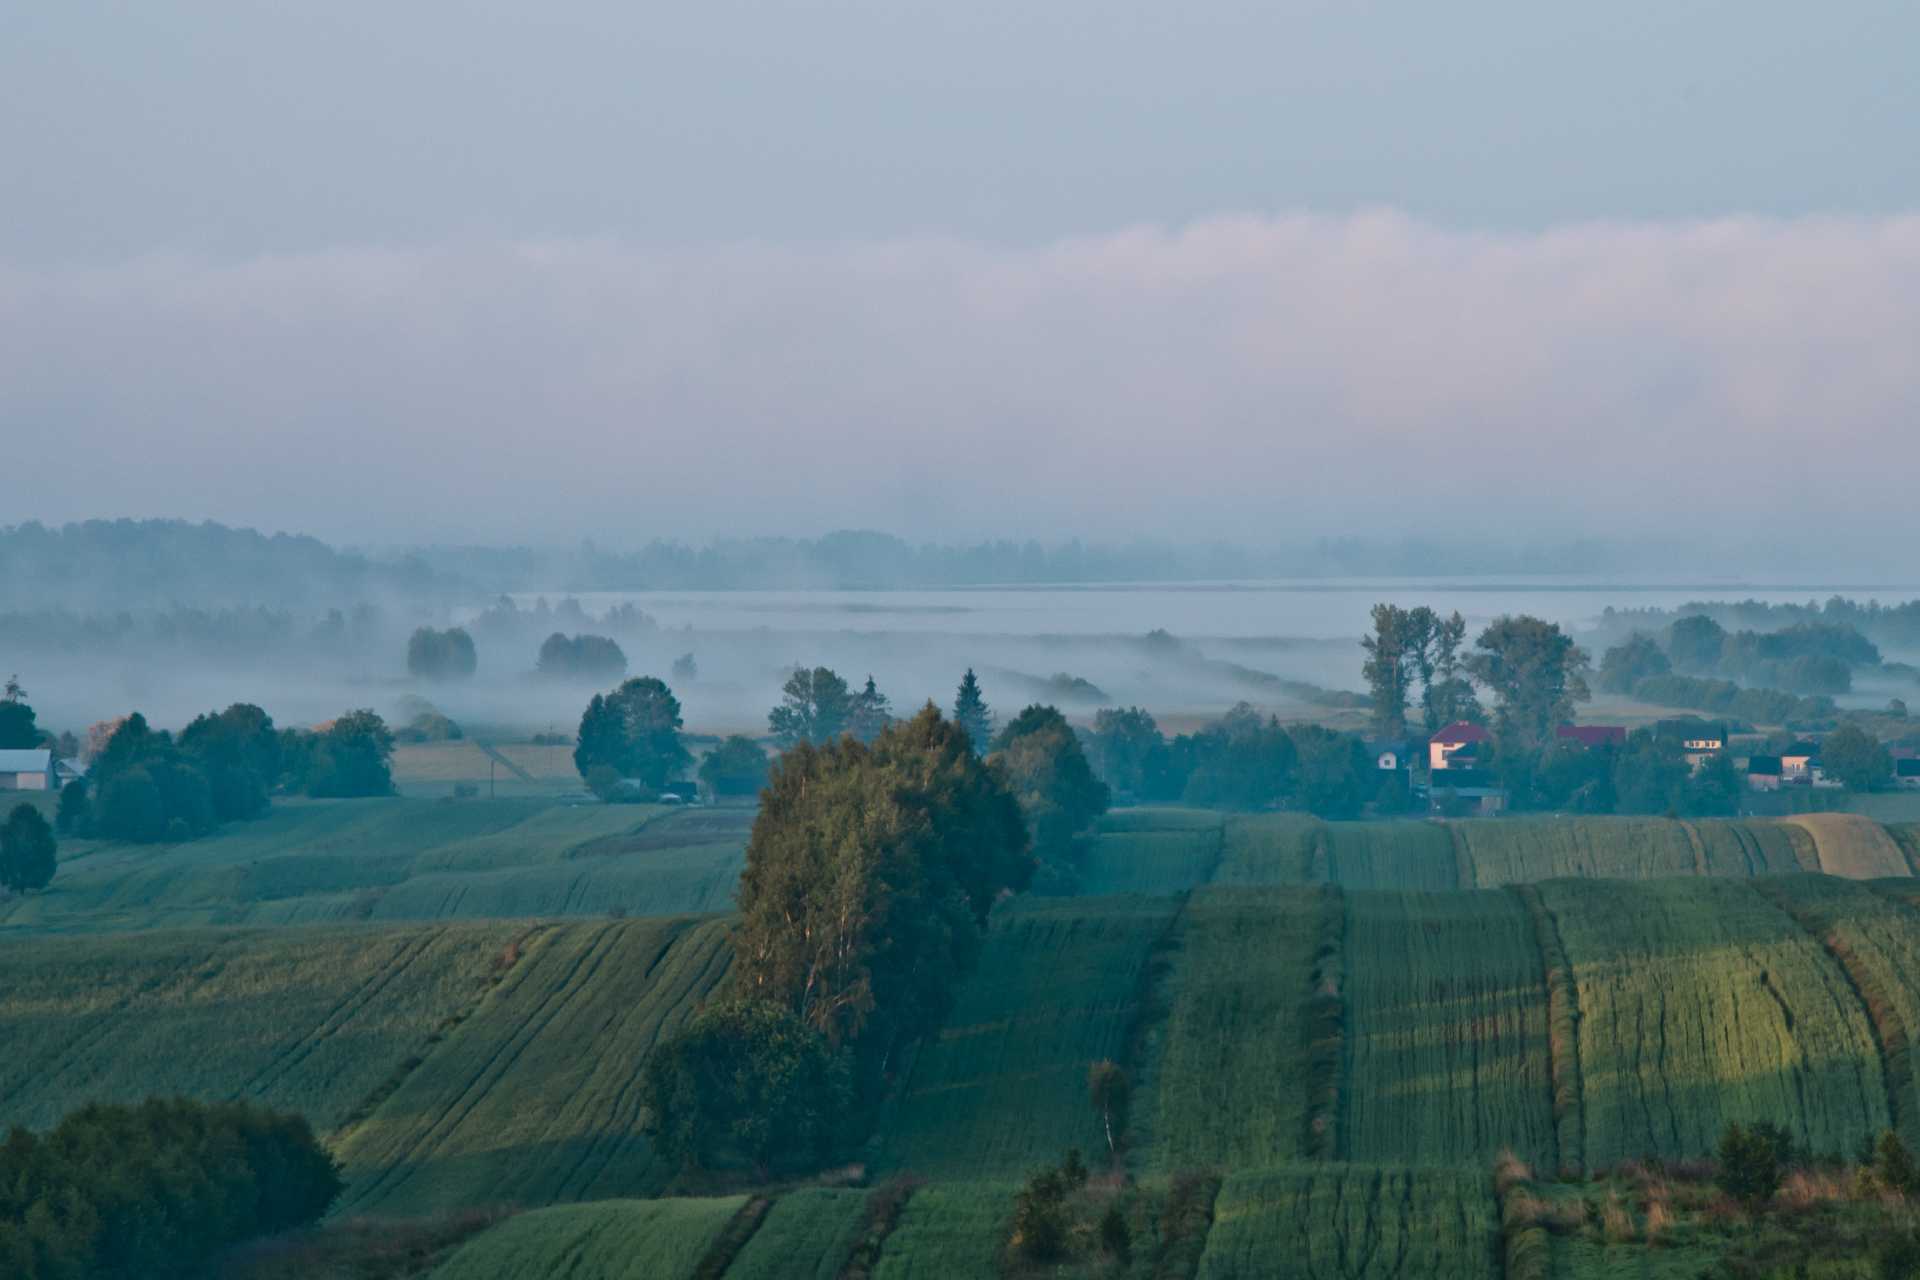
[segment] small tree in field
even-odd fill
[[[38,809],[29,804],[19,803],[0,827],[0,887],[16,893],[42,889],[52,880],[56,865],[56,840],[50,825]]]
[[[1718,1183],[1724,1191],[1751,1206],[1762,1205],[1774,1196],[1782,1180],[1782,1165],[1791,1153],[1783,1149],[1786,1136],[1774,1126],[1762,1124],[1747,1128],[1731,1122],[1724,1133],[1718,1148]]]
[[[1102,1120],[1110,1155],[1117,1155],[1117,1132],[1124,1131],[1127,1119],[1131,1087],[1127,1073],[1117,1064],[1109,1059],[1093,1063],[1088,1072],[1088,1089],[1090,1101]]]

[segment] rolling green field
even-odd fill
[[[852,1177],[924,1177],[872,1260],[876,1276],[1001,1276],[1015,1193],[1027,1174],[1078,1146],[1098,1173],[1110,1163],[1085,1076],[1094,1060],[1119,1060],[1135,1084],[1118,1163],[1149,1205],[1181,1176],[1207,1174],[1212,1218],[1178,1275],[1460,1276],[1497,1274],[1491,1160],[1507,1149],[1540,1168],[1591,1171],[1647,1156],[1699,1158],[1730,1121],[1776,1120],[1816,1151],[1848,1152],[1891,1125],[1920,1147],[1920,895],[1914,831],[1848,815],[1691,822],[1630,818],[1325,823],[1306,816],[1163,809],[1112,813],[1088,842],[1074,896],[1023,895],[1001,904],[944,1028],[905,1057]],[[511,1202],[531,1209],[465,1244],[440,1276],[705,1274],[834,1277],[854,1263],[868,1222],[866,1189],[779,1188],[762,1199],[640,1200],[679,1189],[642,1134],[636,1084],[648,1051],[728,981],[728,910],[752,811],[599,806],[521,795],[496,800],[295,802],[190,846],[69,844],[52,890],[0,902],[0,1125],[44,1126],[80,1102],[162,1094],[254,1099],[307,1114],[342,1160],[349,1184],[338,1213],[406,1216]],[[1559,1244],[1553,1274],[1589,1276],[1672,1261],[1583,1240]]]
[[[124,929],[211,924],[302,924],[349,920],[434,920],[605,914],[660,915],[727,909],[741,867],[752,810],[561,804],[549,798],[451,801],[402,799],[278,802],[263,819],[230,825],[211,837],[184,844],[143,846],[64,841],[56,879],[46,892],[0,902],[0,937],[10,929]]]

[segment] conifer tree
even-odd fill
[[[992,738],[993,719],[989,708],[983,699],[975,672],[969,667],[958,687],[953,716],[954,722],[967,732],[977,754],[986,750]]]

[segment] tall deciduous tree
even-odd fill
[[[1383,737],[1400,738],[1406,733],[1410,685],[1414,672],[1415,625],[1407,610],[1388,603],[1377,603],[1370,612],[1374,632],[1362,639],[1361,644],[1367,655],[1362,671],[1370,691],[1373,731]]]
[[[1621,645],[1610,647],[1604,652],[1597,681],[1602,691],[1617,694],[1631,694],[1640,679],[1669,674],[1672,667],[1667,655],[1651,637],[1636,631]]]
[[[1484,716],[1471,683],[1466,677],[1461,649],[1465,642],[1466,622],[1457,611],[1445,618],[1432,617],[1430,675],[1423,677],[1423,717],[1427,732],[1431,734],[1446,725],[1458,721],[1481,722]]]
[[[1585,679],[1589,657],[1556,624],[1524,615],[1499,617],[1476,638],[1476,651],[1465,665],[1475,678],[1496,696],[1496,734],[1511,748],[1536,752],[1552,741],[1556,727],[1572,720],[1575,703],[1591,697]]]
[[[410,636],[407,652],[408,673],[420,678],[435,680],[464,678],[472,676],[477,668],[477,655],[471,636],[464,628],[455,627],[442,630],[421,626]]]
[[[951,983],[974,963],[987,913],[1000,894],[1026,887],[1034,869],[1018,804],[998,773],[977,757],[965,732],[929,705],[913,718],[890,725],[870,747],[845,736],[823,745],[799,743],[776,763],[751,837],[738,897],[742,920],[735,940],[741,991],[779,1005],[838,1044],[857,1040],[883,1065],[897,1045],[936,1026],[951,1004]]]
[[[1828,735],[1821,745],[1821,766],[1826,775],[1839,781],[1850,790],[1867,791],[1886,784],[1893,770],[1890,754],[1884,745],[1856,725],[1844,724]]]
[[[969,666],[958,687],[953,712],[953,719],[968,736],[976,752],[986,751],[993,735],[993,717],[984,699],[975,672]]]
[[[1036,705],[1024,709],[1007,727],[992,758],[1019,801],[1038,859],[1064,878],[1072,858],[1073,843],[1110,805],[1110,789],[1094,775],[1074,732],[1057,708]]]
[[[795,668],[782,689],[782,702],[768,714],[769,728],[777,743],[785,750],[803,742],[818,744],[829,742],[848,731],[855,708],[854,699],[845,680],[827,667]]]
[[[393,794],[391,768],[394,739],[382,717],[369,708],[346,712],[313,735],[306,782],[307,794],[317,797],[375,797]]]
[[[1103,709],[1096,713],[1093,731],[1093,763],[1097,772],[1115,790],[1146,798],[1151,789],[1149,776],[1166,771],[1166,743],[1154,718],[1139,706],[1120,709]]]

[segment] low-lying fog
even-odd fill
[[[362,705],[404,722],[413,698],[424,698],[470,730],[505,735],[571,731],[588,696],[609,683],[536,675],[538,645],[551,632],[612,634],[627,654],[629,675],[658,674],[674,685],[690,732],[759,732],[793,666],[831,666],[856,687],[870,674],[900,712],[929,699],[948,706],[962,671],[976,669],[991,707],[1005,715],[1032,701],[1053,702],[1075,718],[1090,718],[1101,705],[1143,705],[1174,726],[1209,717],[1242,700],[1283,716],[1357,726],[1363,713],[1337,693],[1361,688],[1359,641],[1376,601],[1460,611],[1474,630],[1498,614],[1528,612],[1572,627],[1594,653],[1624,628],[1603,618],[1605,609],[1671,608],[1705,598],[1806,602],[1836,590],[1804,584],[1772,590],[1505,579],[1498,581],[1337,581],[854,592],[767,591],[600,593],[516,596],[512,613],[479,602],[448,608],[392,599],[341,622],[298,617],[275,638],[216,645],[176,632],[156,638],[129,631],[110,642],[39,646],[0,655],[0,664],[18,672],[45,728],[74,731],[136,708],[165,728],[234,701],[256,701],[282,724],[310,724]],[[471,678],[429,682],[407,674],[405,640],[415,625],[468,625],[478,650],[478,670]],[[1888,690],[1864,680],[1848,702],[1884,703]],[[691,654],[695,674],[672,674],[675,661]]]

